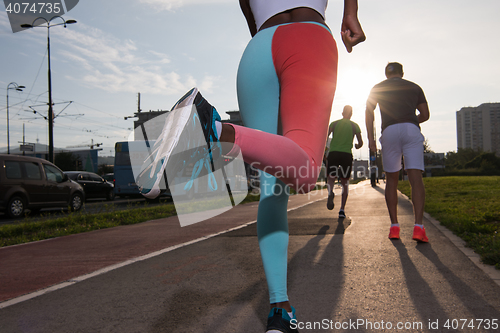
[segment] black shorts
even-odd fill
[[[328,176],[333,177],[348,179],[350,179],[353,160],[353,157],[351,153],[340,152],[334,151],[330,151],[328,155]]]

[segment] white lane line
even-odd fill
[[[239,226],[213,234],[201,237],[197,239],[173,246],[145,255],[130,259],[120,263],[108,266],[88,274],[73,278],[46,288],[11,299],[0,303],[0,309],[2,309],[34,298],[63,288],[67,287],[88,279],[111,271],[134,263],[152,258],[177,249],[203,241],[223,234],[249,226],[257,222],[256,220],[255,220]],[[293,208],[288,209],[287,211],[291,211],[299,209],[308,205],[324,199],[323,197],[316,200],[308,202]]]

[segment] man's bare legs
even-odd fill
[[[398,224],[397,212],[398,196],[397,191],[399,172],[386,172],[386,180],[385,197],[386,203],[390,216],[391,224]]]
[[[415,224],[422,224],[424,210],[425,200],[425,190],[422,175],[422,171],[417,169],[407,169],[408,178],[411,186],[411,196],[415,218]]]
[[[327,186],[328,192],[329,194],[333,192],[334,187],[337,177],[328,175],[327,178]]]
[[[347,188],[349,187],[348,183],[349,179],[347,178],[340,178],[340,180],[342,187],[342,192],[341,205],[340,210],[344,211],[348,196],[349,189]],[[328,178],[327,187],[329,196],[334,196],[334,187],[337,177],[333,176],[328,176]],[[331,205],[331,208],[329,206],[328,209],[333,209],[333,205]],[[333,201],[333,197],[331,200]]]
[[[415,224],[422,224],[425,200],[425,190],[422,177],[422,171],[417,169],[406,169],[411,187],[411,194],[415,219]],[[398,198],[397,189],[399,174],[399,172],[386,172],[386,185],[385,194],[386,204],[389,212],[391,223],[394,224],[398,224],[397,213]]]
[[[327,209],[331,210],[334,208],[334,204],[333,200],[334,200],[335,193],[333,192],[335,183],[337,177],[335,176],[327,175],[327,186],[328,192]]]
[[[340,210],[345,210],[345,206],[347,201],[349,190],[349,184],[348,186],[349,179],[347,178],[340,178],[341,183],[342,187],[342,192],[341,205]]]

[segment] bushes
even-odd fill
[[[447,152],[445,160],[445,169],[439,170],[433,168],[433,176],[477,176],[500,175],[500,158],[495,155],[495,153],[478,151],[469,148],[465,149],[459,148],[457,152]]]

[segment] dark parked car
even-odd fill
[[[55,165],[43,159],[16,155],[0,154],[0,211],[6,212],[9,217],[14,218],[22,217],[27,209],[33,211],[38,211],[43,208],[60,207],[69,207],[70,210],[77,211],[81,209],[85,197],[83,189],[80,185],[72,181]]]
[[[114,185],[95,173],[83,171],[66,171],[65,174],[72,180],[76,182],[82,186],[85,192],[86,199],[93,198],[104,198],[109,201],[114,200],[115,196],[114,191]]]
[[[109,173],[105,174],[101,177],[103,178],[107,181],[113,183],[113,185],[115,180],[114,175],[114,173]]]

